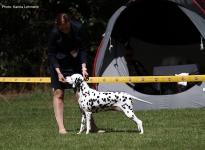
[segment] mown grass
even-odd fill
[[[102,150],[106,149],[111,150],[172,150],[180,150],[184,149],[189,150],[200,150],[205,148],[205,108],[166,110],[135,111],[138,118],[142,120],[145,132],[143,135],[138,134],[136,125],[130,120],[120,111],[105,111],[97,114],[93,114],[96,123],[99,127],[107,130],[107,133],[94,133],[86,135],[84,131],[81,135],[77,135],[80,125],[81,115],[77,105],[77,102],[71,92],[67,90],[65,97],[65,125],[67,130],[69,130],[69,134],[61,135],[58,133],[58,129],[56,121],[54,117],[51,91],[45,92],[37,91],[31,94],[24,94],[6,99],[12,104],[10,105],[0,98],[0,149],[5,150],[55,150],[53,149],[64,150],[64,149],[71,150],[75,149],[79,150],[83,150],[87,149],[92,150]]]

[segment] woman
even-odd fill
[[[59,134],[66,134],[67,132],[64,126],[63,120],[64,104],[64,89],[70,89],[73,87],[66,83],[65,76],[70,76],[75,73],[81,73],[85,79],[88,77],[88,74],[86,66],[87,60],[87,52],[88,50],[85,39],[85,31],[83,25],[79,22],[75,21],[71,21],[66,13],[59,13],[55,21],[54,27],[51,32],[48,47],[48,53],[50,60],[51,85],[53,89],[53,103],[55,116],[59,127]],[[94,121],[92,117],[91,122],[91,132],[106,132],[103,130],[99,130]],[[78,100],[78,95],[75,88],[74,90],[75,95]]]

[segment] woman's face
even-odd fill
[[[58,26],[60,31],[61,31],[66,34],[68,34],[70,30],[70,23],[68,21],[66,24],[60,25]]]

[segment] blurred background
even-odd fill
[[[104,0],[43,0],[1,0],[0,5],[1,5],[0,12],[0,77],[49,77],[49,62],[47,54],[46,56],[47,45],[51,29],[52,29],[56,15],[61,12],[65,12],[68,13],[72,20],[77,20],[83,23],[86,28],[88,35],[87,37],[89,49],[89,63],[88,61],[89,74],[91,75],[94,58],[96,52],[102,36],[105,30],[110,17],[117,9],[128,2],[128,0],[118,0],[116,1]],[[32,90],[35,88],[50,88],[50,84],[16,83],[8,83],[0,82],[0,94],[8,91],[19,92],[23,92]],[[24,8],[28,6],[34,6],[34,8]]]

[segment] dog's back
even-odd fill
[[[98,112],[103,110],[108,109],[114,106],[117,106],[121,108],[127,117],[134,121],[137,125],[138,129],[140,132],[140,134],[143,134],[144,130],[143,131],[142,121],[138,119],[134,113],[133,108],[133,99],[143,102],[152,104],[148,102],[135,97],[127,93],[121,92],[99,92],[93,89],[89,88],[89,87],[86,82],[80,74],[75,74],[65,79],[71,84],[73,84],[73,87],[77,87],[79,90],[79,98],[78,102],[80,107],[82,110],[82,116],[81,125],[80,129],[79,134],[84,130],[85,118],[87,122],[87,129],[86,134],[88,134],[90,129],[91,129],[90,124],[91,116],[92,112]]]

